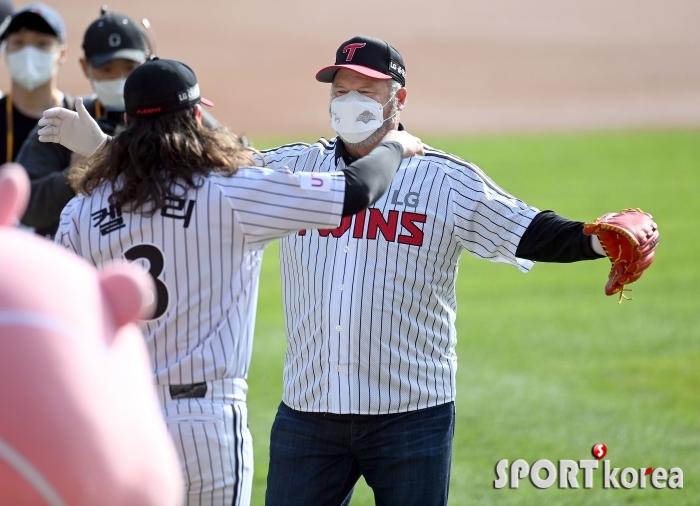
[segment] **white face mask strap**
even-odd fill
[[[396,96],[399,90],[396,90],[389,99],[382,107],[382,109],[393,100]],[[399,111],[397,107],[393,114],[382,121],[385,122],[391,119],[397,115]]]
[[[382,108],[383,108],[393,100],[396,96],[399,90],[396,90],[389,98],[387,102],[383,105],[382,104]]]
[[[398,114],[398,107],[395,112],[390,116],[385,119],[384,122],[385,122],[393,118],[394,117]]]

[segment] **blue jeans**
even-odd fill
[[[296,411],[281,403],[271,431],[270,462],[267,479],[266,506],[344,506],[349,504],[355,484],[362,475],[374,492],[375,504],[379,506],[438,506],[447,504],[455,415],[454,402],[412,412],[373,416],[357,421],[329,419],[319,414]]]

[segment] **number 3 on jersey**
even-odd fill
[[[155,320],[161,317],[166,311],[168,307],[169,298],[167,286],[157,277],[162,274],[164,267],[164,258],[160,249],[153,245],[149,244],[141,244],[132,247],[124,253],[124,257],[130,261],[136,261],[140,259],[145,259],[149,262],[148,273],[152,278],[156,287],[157,303],[155,312],[151,319]]]

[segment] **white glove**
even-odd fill
[[[75,153],[88,157],[100,148],[108,138],[102,131],[95,120],[90,116],[83,104],[82,98],[78,97],[75,102],[76,112],[60,107],[52,108],[44,111],[43,116],[37,124],[43,127],[38,132],[40,142],[48,142],[59,143]]]

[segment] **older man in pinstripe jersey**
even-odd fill
[[[455,417],[456,327],[455,283],[459,258],[464,249],[479,258],[508,263],[527,273],[535,261],[567,262],[604,257],[598,239],[583,235],[582,224],[529,206],[501,189],[475,165],[427,146],[424,156],[404,160],[387,193],[365,212],[344,219],[339,227],[329,230],[304,230],[281,241],[281,261],[288,342],[284,370],[284,394],[272,430],[266,503],[270,506],[349,504],[356,481],[363,475],[379,505],[443,505],[447,503]],[[354,37],[338,47],[335,64],[318,71],[317,80],[331,84],[330,123],[339,136],[312,144],[291,144],[263,152],[269,167],[287,166],[294,171],[333,172],[368,154],[387,131],[404,129],[398,121],[406,103],[406,72],[402,56],[386,42],[370,37]]]

